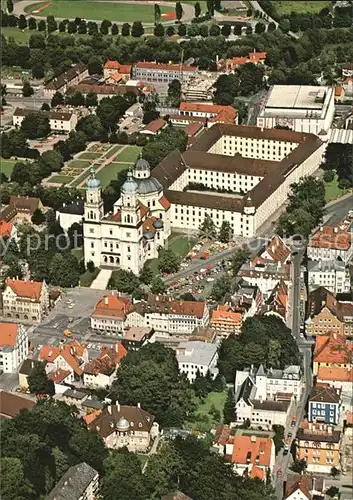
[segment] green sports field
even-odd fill
[[[292,11],[298,13],[316,13],[320,12],[324,8],[330,8],[331,1],[274,1],[272,2],[275,7],[279,15],[290,14]]]
[[[136,20],[152,23],[154,22],[154,8],[153,4],[146,5],[140,4],[133,4],[107,2],[97,2],[82,0],[53,0],[50,2],[38,2],[28,6],[24,9],[28,13],[33,13],[33,11],[44,8],[39,12],[34,15],[44,17],[52,15],[58,18],[66,18],[73,19],[77,17],[83,18],[89,20],[109,20],[113,22],[132,22]],[[161,6],[161,14],[172,11],[172,7]],[[47,7],[43,8],[44,4],[49,4]]]

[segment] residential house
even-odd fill
[[[267,472],[272,473],[275,462],[275,447],[272,438],[254,434],[250,435],[246,435],[236,434],[231,442],[226,444],[226,456],[229,457],[234,469],[239,475],[243,475],[246,471],[250,477],[257,477],[265,481],[266,479]]]
[[[82,462],[69,468],[64,474],[59,481],[46,497],[46,500],[95,500],[98,498],[99,482],[99,475],[97,471],[85,462]]]
[[[186,374],[189,381],[193,382],[198,374],[205,376],[209,372],[214,379],[218,373],[217,363],[218,359],[218,349],[217,345],[198,341],[189,341],[187,342],[181,342],[176,349],[176,356],[180,372]]]
[[[48,287],[45,282],[39,282],[11,279],[7,279],[5,289],[2,294],[3,310],[3,316],[7,318],[38,323],[42,322],[49,309],[49,296]]]
[[[341,398],[341,390],[327,385],[318,384],[313,387],[309,396],[308,405],[308,422],[323,422],[326,424],[336,425],[340,422]]]
[[[266,261],[284,264],[290,262],[291,256],[291,249],[284,241],[279,235],[274,235],[268,242],[265,248],[259,256]]]
[[[348,96],[352,96],[353,94],[353,77],[346,77],[343,82],[343,87],[346,95]]]
[[[279,281],[272,291],[269,297],[265,302],[263,311],[265,315],[274,315],[278,317],[289,327],[291,326],[291,318],[290,295],[289,291],[291,286],[283,281]]]
[[[9,238],[9,239],[14,238],[16,238],[17,234],[17,231],[14,225],[4,220],[0,220],[0,236],[3,240]]]
[[[64,381],[71,384],[76,378],[82,377],[83,373],[83,365],[88,362],[88,353],[85,345],[81,345],[76,339],[69,344],[61,345],[58,347],[48,345],[44,345],[40,351],[39,360],[47,362],[47,371],[55,377],[62,380],[56,380],[56,383],[60,383]],[[64,379],[60,378],[65,375]]]
[[[326,489],[325,484],[325,479],[321,476],[315,476],[311,474],[306,473],[304,474],[288,474],[285,489],[284,500],[325,500],[325,493]]]
[[[132,310],[132,303],[130,299],[116,295],[106,295],[98,302],[91,316],[91,329],[110,334],[122,333],[128,313]]]
[[[97,84],[79,83],[68,88],[68,94],[73,94],[77,92],[81,93],[85,96],[90,93],[96,94],[98,102],[106,97],[113,97],[119,95],[124,95],[128,93],[133,93],[137,97],[142,96],[143,86],[139,86],[125,85],[121,84],[119,85],[113,84],[115,85]]]
[[[322,367],[332,367],[330,368],[339,367],[349,370],[353,368],[353,361],[352,357],[353,351],[353,342],[350,341],[344,336],[335,332],[333,332],[327,335],[317,335],[315,339],[316,343],[313,358],[313,374],[317,376],[318,370]]]
[[[223,456],[225,453],[225,448],[231,437],[232,430],[230,426],[226,424],[221,425],[215,429],[215,431],[211,430],[211,433],[214,433],[213,441],[212,446],[212,451],[214,451]]]
[[[338,300],[333,294],[323,287],[321,287],[310,293],[309,298],[309,317],[307,321],[307,332],[312,336],[327,335],[333,332],[347,337],[348,338],[353,337],[353,301],[348,301]]]
[[[83,371],[83,381],[85,386],[104,388],[111,385],[115,377],[117,369],[119,366],[121,361],[126,355],[128,350],[119,342],[112,347],[104,346],[99,354],[96,358],[85,363]]]
[[[68,134],[75,129],[77,124],[78,118],[76,114],[71,112],[51,111],[47,112],[46,111],[42,111],[43,116],[47,117],[49,121],[51,132],[56,133],[63,133]],[[25,117],[38,111],[34,109],[17,108],[17,107],[14,112],[12,119],[14,126],[20,127]]]
[[[341,396],[342,400],[346,398],[350,401],[353,397],[353,368],[348,369],[343,366],[339,367],[331,366],[333,367],[320,366],[318,370],[316,379],[318,384],[326,384],[337,389],[341,391]]]
[[[73,86],[78,84],[79,82],[88,77],[88,66],[83,63],[78,63],[65,72],[56,77],[51,78],[50,80],[46,82],[44,89],[44,98],[52,98],[56,92],[65,93],[69,86]]]
[[[231,70],[232,70],[236,69],[245,64],[252,63],[256,65],[259,64],[264,64],[267,56],[267,52],[255,52],[255,49],[254,52],[250,52],[248,53],[248,57],[234,57],[229,61],[228,65],[229,65]]]
[[[304,421],[301,425],[297,433],[296,442],[296,460],[306,460],[307,472],[330,473],[332,467],[340,468],[340,446],[342,434],[340,430],[335,430],[332,425],[320,423],[313,423]]]
[[[210,322],[210,326],[217,331],[218,338],[227,338],[230,334],[234,334],[238,335],[241,330],[243,320],[242,317],[242,313],[233,311],[233,307],[226,305],[218,305],[217,309],[212,312],[212,316]]]
[[[151,62],[138,62],[134,65],[133,72],[133,79],[147,82],[166,83],[170,83],[177,78],[182,84],[197,76],[198,72],[198,68],[191,66],[179,64],[167,64]]]
[[[31,218],[37,209],[43,210],[43,206],[39,198],[24,196],[18,196],[12,195],[10,199],[9,205],[3,208],[0,214],[0,219],[13,224],[25,222],[31,222]]]
[[[152,336],[153,336],[154,332],[153,328],[149,327],[131,327],[124,330],[123,335],[121,342],[128,351],[133,350],[137,350],[147,343],[148,343]]]
[[[190,334],[198,327],[204,327],[208,326],[209,320],[209,310],[206,302],[199,302],[178,300],[174,300],[168,296],[149,295],[147,300],[135,303],[131,310],[127,314],[125,326],[132,326],[151,327],[157,332],[174,335],[183,334]]]
[[[27,356],[29,348],[28,334],[23,325],[16,323],[0,322],[0,372],[9,373],[15,372],[19,366]]]
[[[152,121],[143,128],[139,133],[145,135],[150,136],[154,136],[159,134],[162,130],[166,128],[168,124],[167,123],[166,121],[160,118]]]
[[[32,372],[34,368],[42,363],[43,362],[33,359],[26,358],[22,363],[18,371],[19,379],[19,386],[21,390],[28,390],[28,377]]]
[[[82,199],[78,199],[68,204],[64,203],[60,209],[56,211],[56,218],[63,230],[67,233],[70,227],[74,224],[81,224],[83,220],[84,212],[84,203]]]
[[[238,111],[231,106],[215,105],[207,103],[185,102],[181,102],[179,109],[179,120],[181,120],[185,117],[202,118],[207,120],[208,126],[210,126],[214,123],[221,123],[238,124]],[[175,117],[171,119],[172,123]]]
[[[154,420],[154,416],[141,408],[139,404],[136,406],[126,406],[118,404],[116,405],[109,405],[103,409],[101,413],[89,424],[89,427],[97,432],[103,439],[107,447],[112,448],[128,447],[129,451],[138,452],[146,452],[153,439],[159,435],[159,426]]]
[[[232,298],[232,303],[236,311],[242,313],[243,321],[249,317],[251,317],[261,312],[262,308],[263,298],[262,294],[258,286],[251,286],[246,284],[246,282],[242,282]]]
[[[353,255],[352,234],[348,229],[347,225],[344,224],[340,226],[322,226],[310,239],[307,249],[308,258],[315,261],[335,261],[338,257],[346,264],[349,262]]]
[[[11,419],[17,416],[21,411],[26,410],[30,410],[34,408],[36,404],[35,402],[21,395],[11,392],[7,392],[3,390],[0,390],[0,419]]]
[[[341,259],[337,259],[334,261],[316,261],[308,260],[307,266],[308,272],[308,283],[310,289],[316,288],[320,286],[324,287],[331,292],[335,294],[338,293],[349,293],[351,284],[349,269]]]
[[[261,293],[267,297],[271,295],[273,288],[280,282],[282,282],[289,286],[291,279],[290,265],[285,263],[267,261],[262,256],[254,258],[243,265],[238,272],[238,276],[251,286],[258,286]]]
[[[132,66],[127,64],[128,65],[121,64],[117,61],[112,60],[108,60],[104,65],[104,78],[110,83],[109,79],[110,77],[115,75],[119,75],[122,77],[123,81],[126,81],[130,79],[131,72],[132,68]]]

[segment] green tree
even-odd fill
[[[103,75],[103,66],[102,59],[97,56],[93,56],[89,59],[88,64],[88,71],[90,75],[98,74],[99,75]]]
[[[180,295],[180,299],[186,301],[194,301],[194,302],[198,300],[195,297],[195,296],[188,292],[185,293]]]
[[[36,225],[40,225],[46,221],[45,217],[42,211],[39,208],[35,210],[31,218],[31,222]]]
[[[50,264],[49,275],[49,279],[50,283],[66,288],[78,286],[80,274],[77,258],[69,252],[64,253],[59,253],[55,254]]]
[[[52,172],[59,172],[64,164],[63,158],[59,152],[54,150],[49,150],[43,152],[40,158],[39,162],[41,166],[43,166],[45,176]]]
[[[63,105],[65,101],[63,96],[60,92],[56,92],[52,98],[51,101],[51,107],[53,108],[60,105]]]
[[[151,281],[151,286],[150,286],[152,294],[161,294],[165,293],[166,289],[166,286],[161,276],[157,274],[155,275],[154,275]]]
[[[173,26],[169,25],[166,30],[166,35],[169,37],[173,36],[175,34],[175,30]]]
[[[227,243],[233,239],[233,231],[231,226],[229,222],[227,221],[223,221],[221,227],[219,231],[218,239],[223,243]]]
[[[6,3],[7,8],[7,12],[10,14],[12,14],[14,9],[13,0],[7,0]]]
[[[211,294],[212,298],[217,302],[222,301],[226,295],[228,295],[231,291],[232,282],[230,277],[229,276],[225,276],[223,277],[219,277],[214,283],[212,287]]]
[[[247,26],[245,31],[246,35],[252,35],[253,31],[253,30],[252,26]]]
[[[207,24],[204,24],[200,26],[199,33],[203,38],[207,38],[209,35],[209,29]]]
[[[112,276],[108,284],[108,288],[117,290],[121,292],[131,294],[140,285],[138,277],[130,271],[120,269],[115,271]]]
[[[272,428],[275,434],[273,438],[273,440],[275,447],[275,452],[276,456],[279,453],[280,449],[284,447],[285,430],[283,426],[281,425],[273,425]]]
[[[223,25],[221,29],[221,32],[222,36],[229,37],[231,34],[231,26],[229,25]]]
[[[285,18],[282,18],[279,23],[279,27],[284,33],[288,33],[288,32],[290,29],[290,23],[289,19]]]
[[[199,17],[201,13],[201,9],[200,4],[199,2],[196,2],[194,6],[195,19]]]
[[[290,467],[290,468],[292,471],[297,473],[300,474],[304,473],[307,467],[307,464],[304,458],[300,460],[295,460],[291,466]]]
[[[183,15],[183,9],[181,4],[180,1],[177,1],[175,5],[175,9],[176,17],[178,21],[179,23]]]
[[[233,421],[235,420],[235,403],[234,392],[232,388],[228,388],[227,398],[224,405],[223,412],[223,421],[225,424],[229,424]]]
[[[35,394],[47,394],[52,397],[55,393],[54,383],[50,378],[49,380],[45,370],[45,365],[42,363],[36,363],[33,368],[28,378],[28,385],[30,393]]]
[[[33,139],[45,137],[50,134],[50,128],[49,121],[48,117],[43,114],[43,113],[39,111],[37,112],[30,113],[26,115],[21,124],[21,130],[25,136],[25,137],[29,139]]]
[[[220,27],[218,25],[214,24],[212,24],[209,30],[209,35],[213,37],[216,37],[220,35],[221,31]]]
[[[97,94],[93,93],[94,92],[89,92],[86,96],[86,107],[96,107],[98,104]]]
[[[151,141],[143,148],[142,153],[143,157],[147,160],[152,168],[156,166],[167,155],[176,149],[182,152],[186,150],[187,142],[188,138],[184,131],[184,130],[176,127],[170,126],[161,131],[161,133],[152,141]]]
[[[200,227],[199,232],[200,237],[210,239],[215,239],[217,236],[217,230],[214,222],[212,218],[207,214],[206,214],[204,219]]]
[[[265,32],[266,30],[266,25],[264,23],[260,22],[258,22],[255,27],[255,33],[260,34]]]
[[[20,459],[10,457],[2,456],[0,460],[1,474],[2,475],[1,486],[2,498],[9,500],[26,500],[29,498],[33,498],[33,491],[30,482],[26,479],[23,466]]]
[[[154,273],[150,266],[149,266],[145,263],[140,273],[139,278],[141,282],[147,285],[149,285],[151,282],[154,275]]]
[[[338,477],[340,474],[340,470],[335,467],[332,467],[330,471],[330,475],[334,478]]]
[[[130,31],[131,27],[128,23],[124,23],[122,26],[121,35],[124,36],[130,36]]]
[[[169,83],[168,88],[168,101],[172,106],[179,107],[181,99],[181,84],[179,80],[175,79],[173,81]]]
[[[179,36],[184,37],[185,37],[187,30],[185,24],[179,24],[178,27],[178,32]]]
[[[158,267],[161,272],[170,274],[171,273],[176,273],[180,269],[181,259],[179,255],[178,255],[170,249],[162,249],[159,253],[158,263]]]
[[[98,116],[92,114],[87,116],[80,119],[76,126],[76,130],[84,133],[88,141],[99,141],[103,138],[105,130],[101,123],[101,122]]]
[[[327,489],[326,494],[327,495],[331,498],[339,498],[339,494],[340,492],[339,488],[335,487],[336,486],[332,486]]]
[[[18,28],[22,30],[26,29],[27,27],[27,22],[26,18],[22,13],[19,17],[18,24]]]
[[[245,245],[241,247],[237,248],[231,258],[231,266],[233,274],[235,277],[237,275],[239,271],[243,264],[244,264],[249,260],[250,256],[250,252],[249,248]]]
[[[163,37],[165,35],[165,31],[164,26],[160,23],[159,23],[155,25],[154,30],[154,35],[159,37]]]
[[[141,21],[135,21],[132,25],[131,32],[131,36],[136,38],[141,37],[144,33],[144,29],[142,24]]]
[[[161,17],[161,13],[160,6],[158,4],[154,4],[154,16],[155,24],[156,24],[160,21]]]
[[[214,15],[215,5],[215,0],[206,0],[207,12],[212,16]]]
[[[29,97],[33,95],[34,93],[34,89],[33,89],[28,81],[25,81],[22,88],[22,93],[23,97]]]
[[[31,17],[28,20],[28,29],[31,30],[36,30],[37,28],[37,23],[35,18]]]
[[[87,267],[86,265],[88,271],[91,273],[93,273],[96,268],[93,262],[94,261],[88,261],[87,263]]]
[[[43,103],[41,107],[41,111],[48,112],[50,111],[50,105],[47,103]]]
[[[113,23],[111,29],[111,33],[113,36],[117,36],[119,33],[119,29],[117,24],[115,23]]]

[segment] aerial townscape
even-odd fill
[[[101,0],[2,0],[1,9],[0,288],[0,498],[12,500],[353,500],[353,1]]]

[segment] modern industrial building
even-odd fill
[[[295,131],[300,132],[326,135],[331,127],[334,115],[334,109],[335,91],[334,87],[309,86],[297,85],[274,85],[270,89],[262,105],[257,118],[257,125],[260,127],[272,128],[281,127],[288,127]]]

